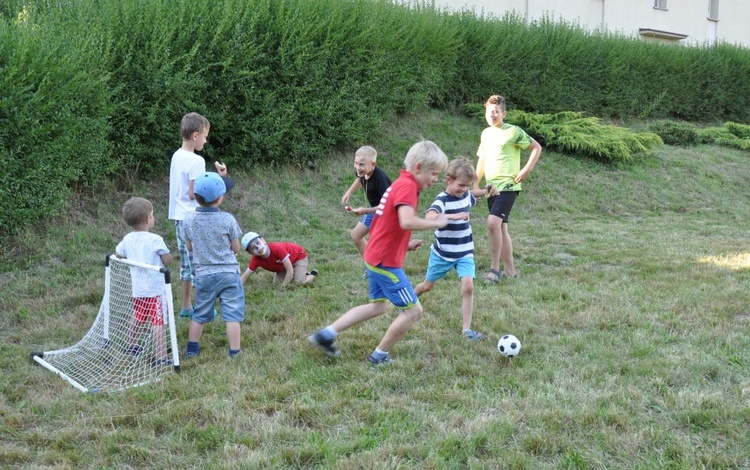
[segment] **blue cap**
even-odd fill
[[[203,197],[205,203],[212,203],[226,193],[226,186],[221,176],[213,172],[204,172],[195,179],[194,184],[194,193]]]

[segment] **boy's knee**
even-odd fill
[[[423,311],[422,305],[418,303],[412,307],[404,311],[404,313],[407,317],[407,318],[413,322],[415,322],[420,319]]]
[[[473,282],[465,282],[463,283],[462,284],[462,295],[465,296],[469,296],[473,295],[474,291],[474,287]]]

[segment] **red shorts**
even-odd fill
[[[140,323],[145,323],[150,321],[151,325],[158,326],[164,325],[164,320],[161,296],[157,296],[155,297],[137,297],[133,299],[134,308],[136,321]]]

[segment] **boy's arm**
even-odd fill
[[[236,255],[240,252],[241,248],[239,239],[237,238],[236,238],[232,240],[231,244],[231,248],[235,255]]]
[[[294,275],[294,268],[290,260],[290,256],[286,256],[282,262],[285,270],[285,277],[281,284],[282,286],[288,284],[292,279]]]
[[[194,185],[194,180],[190,180],[189,182],[188,193],[188,198],[191,200],[195,200]]]
[[[172,255],[169,253],[164,254],[160,255],[161,260],[164,266],[170,265],[172,263],[173,259]]]
[[[217,172],[220,176],[227,176],[228,172],[226,165],[221,162],[215,161],[214,164],[215,168]]]
[[[341,201],[342,205],[347,205],[352,195],[357,189],[361,188],[361,183],[359,179],[360,178],[356,178],[354,182],[347,191],[346,191],[342,197]]]
[[[192,248],[192,244],[190,240],[188,239],[185,240],[186,249],[189,251],[193,251]]]
[[[533,169],[539,158],[541,153],[542,147],[536,140],[532,139],[530,147],[531,151],[528,161],[524,167],[518,174],[514,180],[517,183],[524,181],[528,176]]]
[[[424,230],[443,227],[447,224],[449,220],[467,220],[469,215],[466,213],[452,214],[448,215],[444,214],[437,214],[431,219],[423,219],[417,216],[416,211],[413,207],[406,205],[400,205],[398,209],[399,224],[402,229],[407,230]]]
[[[241,284],[244,285],[248,279],[254,272],[248,268],[241,274],[240,281],[241,279]]]
[[[475,170],[476,176],[474,183],[474,189],[476,190],[481,189],[479,185],[484,175],[485,168],[485,164],[484,157],[480,156],[478,160],[477,165]]]

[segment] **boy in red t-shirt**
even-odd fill
[[[402,311],[389,327],[380,343],[368,359],[372,368],[392,362],[388,352],[406,333],[421,316],[422,308],[410,282],[402,269],[412,230],[426,230],[440,228],[447,224],[448,220],[467,219],[469,214],[440,214],[430,221],[417,216],[419,191],[427,188],[437,181],[440,174],[448,166],[448,159],[442,150],[432,141],[422,141],[413,145],[407,153],[404,163],[405,169],[385,193],[377,210],[370,229],[370,237],[363,255],[369,279],[369,303],[350,309],[333,323],[310,336],[308,340],[330,356],[336,356],[340,353],[334,342],[339,333],[355,325],[383,314],[387,311],[386,299]]]
[[[267,243],[264,238],[254,232],[248,232],[243,237],[241,241],[242,248],[253,256],[246,271],[240,276],[243,286],[249,277],[260,268],[276,273],[274,283],[287,284],[293,279],[296,284],[305,284],[314,281],[319,273],[314,270],[307,273],[308,261],[307,251],[301,246],[293,243],[283,242]]]

